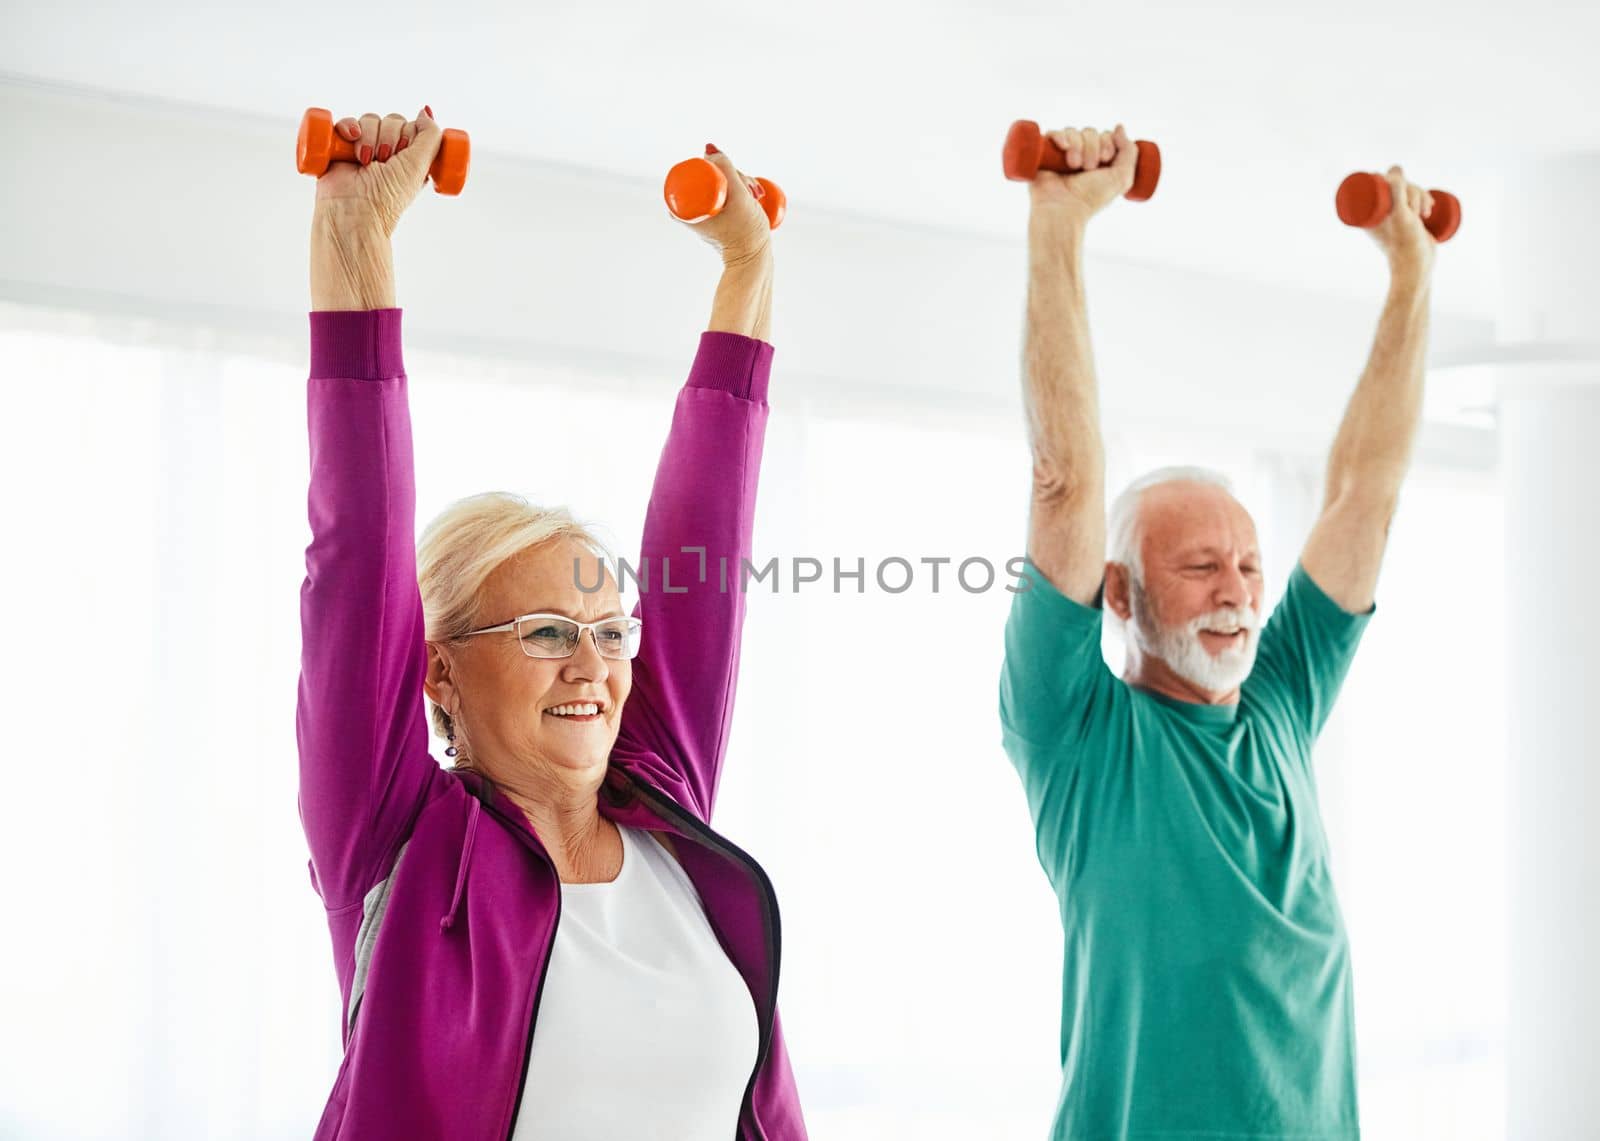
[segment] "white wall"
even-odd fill
[[[306,291],[305,246],[313,187],[290,160],[299,107],[274,120],[8,80],[0,82],[0,115],[11,128],[5,210],[0,211],[0,299],[174,317],[276,339],[282,351],[301,351]],[[425,192],[396,235],[399,302],[408,312],[408,344],[641,375],[676,367],[707,310],[716,267],[709,253],[665,217],[656,184],[568,169],[496,153],[478,146],[466,192],[454,201]],[[796,201],[780,234],[776,333],[789,392],[817,399],[886,400],[913,417],[938,410],[1017,423],[1026,193],[1018,187],[1015,242],[814,210]],[[1238,279],[1091,256],[1091,309],[1107,416],[1219,429],[1313,453],[1324,449],[1366,353],[1385,284],[1381,259],[1373,253],[1369,303]],[[1489,321],[1435,314],[1435,355],[1447,355],[1491,340]],[[1490,435],[1437,427],[1423,443],[1452,462],[1484,463]]]

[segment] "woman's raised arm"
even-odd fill
[[[415,570],[413,457],[406,382],[401,356],[400,311],[395,308],[390,236],[403,210],[417,194],[439,141],[440,131],[426,114],[413,123],[400,116],[341,121],[336,130],[369,149],[367,164],[336,164],[319,179],[311,240],[311,361],[307,400],[310,441],[309,521],[312,536],[301,593],[302,659],[297,711],[301,814],[311,850],[313,881],[330,912],[350,907],[387,874],[398,846],[441,771],[429,755],[422,697],[426,662],[422,611]]]
[[[742,567],[750,555],[756,493],[768,411],[766,395],[773,349],[769,342],[773,266],[769,224],[743,177],[725,156],[708,147],[707,156],[728,176],[729,201],[721,213],[693,227],[721,253],[724,269],[716,291],[711,319],[677,403],[646,512],[640,566],[649,570],[635,613],[644,620],[643,640],[617,744],[619,751],[655,753],[688,785],[698,816],[709,821],[716,795],[734,703],[745,602]]]

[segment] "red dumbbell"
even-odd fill
[[[1336,194],[1336,208],[1339,218],[1347,225],[1362,228],[1370,228],[1379,224],[1388,216],[1393,205],[1391,186],[1383,175],[1367,172],[1357,172],[1350,175],[1341,183]],[[1459,199],[1449,192],[1435,189],[1429,191],[1433,199],[1433,211],[1423,222],[1424,228],[1440,243],[1447,241],[1457,232],[1461,221],[1461,207]]]
[[[1046,136],[1034,120],[1018,120],[1011,125],[1004,144],[1002,160],[1005,178],[1015,181],[1032,181],[1040,169],[1069,174],[1065,152]],[[1124,196],[1130,201],[1146,201],[1154,194],[1161,174],[1161,158],[1158,146],[1152,141],[1137,140],[1135,145],[1138,150],[1134,184]]]
[[[669,211],[680,220],[692,223],[702,221],[719,214],[726,204],[727,180],[721,169],[705,158],[695,157],[676,164],[669,171],[664,182],[663,195]],[[780,226],[786,213],[787,199],[782,189],[768,179],[759,177],[754,179],[762,192],[756,199],[769,219],[769,227],[774,230]]]
[[[307,109],[302,119],[297,140],[296,163],[300,173],[321,177],[332,162],[358,162],[356,145],[335,134],[333,116],[329,110],[313,107]],[[429,170],[436,192],[447,195],[458,195],[464,186],[470,162],[470,141],[466,132],[453,128],[443,130],[441,145]]]

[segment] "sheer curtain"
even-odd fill
[[[243,342],[198,330],[0,305],[0,360],[12,380],[0,475],[6,482],[8,642],[4,677],[16,772],[0,808],[0,849],[9,937],[0,951],[0,1137],[290,1138],[311,1132],[338,1064],[338,996],[296,812],[293,719],[306,476],[303,338]],[[1040,1137],[1056,1099],[1060,935],[1019,786],[1000,748],[995,705],[1007,560],[1022,553],[1027,467],[1019,424],[987,415],[953,416],[810,399],[785,377],[778,358],[755,558],[780,560],[779,590],[753,585],[740,697],[718,825],[768,867],[782,902],[784,1017],[813,1134],[826,1139]],[[1318,758],[1342,896],[1355,948],[1366,1135],[1372,1139],[1500,1137],[1504,758],[1498,667],[1502,611],[1495,487],[1422,470],[1407,490],[1370,635]],[[680,362],[647,379],[409,352],[422,522],[459,495],[504,487],[604,523],[621,554],[634,550],[657,454],[694,344],[686,337]],[[1276,592],[1316,507],[1316,467],[1280,453],[1198,445],[1175,428],[1127,421],[1111,430],[1112,484],[1166,461],[1205,462],[1228,470],[1261,524]],[[974,557],[996,568],[992,589],[969,591],[956,571]],[[816,559],[823,581],[795,587],[794,559]]]

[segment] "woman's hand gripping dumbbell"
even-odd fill
[[[733,163],[712,144],[707,144],[705,157],[695,157],[676,164],[669,171],[663,184],[663,197],[670,213],[681,221],[694,225],[706,223],[718,218],[729,208],[730,190],[740,184],[765,218],[766,228],[770,231],[781,225],[786,213],[787,197],[779,186],[767,178],[745,176],[734,167]],[[756,215],[737,207],[734,215],[754,222]],[[743,195],[735,195],[732,201],[741,202]],[[718,230],[730,227],[712,226]]]
[[[439,128],[426,106],[414,121],[400,115],[348,117],[335,122],[328,111],[310,107],[303,117],[297,141],[297,169],[317,178],[317,200],[347,199],[370,203],[389,233],[402,212],[414,198],[425,179],[432,178],[437,193],[458,195],[464,185],[470,161],[470,141],[464,131]]]

